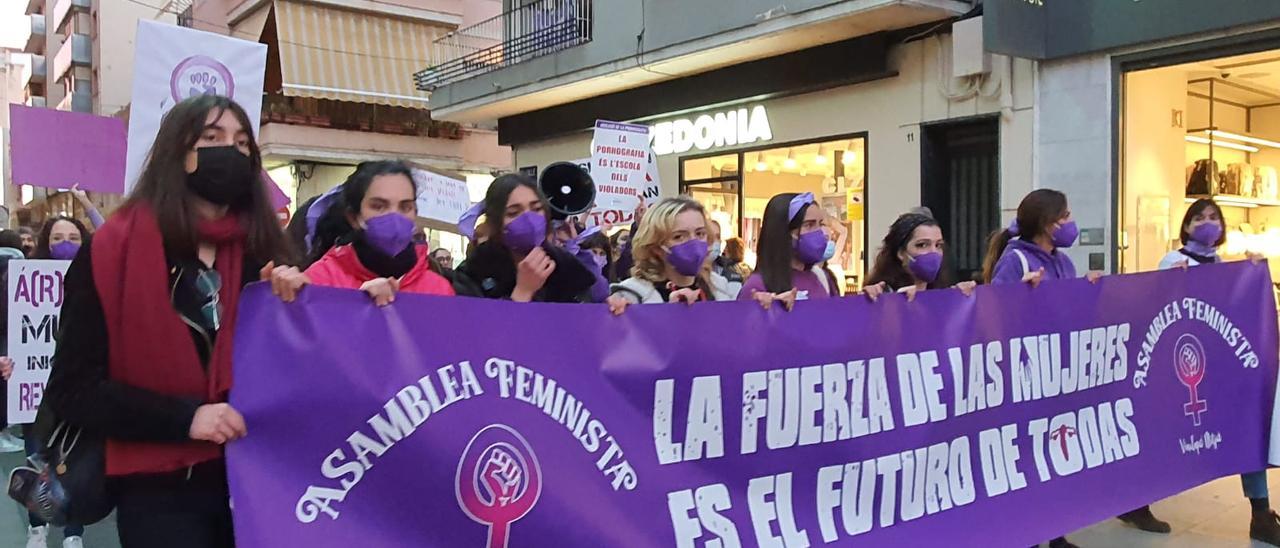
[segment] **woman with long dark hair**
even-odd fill
[[[32,258],[41,259],[69,260],[74,259],[82,246],[89,244],[92,234],[85,225],[75,218],[62,216],[54,216],[45,222],[39,234],[35,251]]]
[[[90,244],[91,234],[82,222],[70,217],[57,216],[47,219],[38,235],[33,259],[71,260],[77,256],[81,248]],[[28,546],[46,546],[49,529],[48,524],[33,512],[28,512]],[[85,527],[81,524],[67,523],[63,530],[63,548],[81,548],[83,544],[82,539]],[[24,424],[22,428],[25,451],[28,457],[36,455],[41,449],[41,444],[34,432],[33,424]],[[101,226],[101,217],[93,209],[96,226]]]
[[[888,290],[905,293],[910,301],[920,291],[948,287],[950,284],[943,268],[945,261],[945,245],[941,228],[934,218],[918,211],[901,215],[895,221],[884,238],[870,274],[867,279],[868,284],[884,283]],[[974,281],[963,281],[955,286],[967,295],[971,294],[976,285]]]
[[[1029,283],[1034,286],[1047,279],[1068,279],[1076,277],[1076,267],[1064,250],[1074,244],[1080,232],[1072,216],[1064,193],[1050,189],[1038,189],[1028,194],[1020,203],[1014,222],[1006,229],[992,235],[984,261],[983,279],[988,283]],[[1092,282],[1100,278],[1101,273],[1089,272],[1086,277]]]
[[[1064,250],[1074,244],[1079,235],[1064,193],[1050,189],[1038,189],[1028,194],[1019,204],[1014,222],[1006,229],[992,235],[984,262],[983,280],[991,284],[1027,283],[1036,288],[1043,280],[1071,279],[1077,277],[1075,265]],[[1050,548],[1072,548],[1076,546],[1063,536],[1049,541]],[[1097,272],[1089,272],[1086,278],[1095,283],[1102,275]]]
[[[825,213],[810,193],[785,193],[774,196],[767,204],[764,212],[758,246],[755,272],[747,279],[738,295],[738,300],[755,300],[767,309],[776,299],[789,308],[798,300],[838,296],[839,290],[820,278],[820,274],[814,270],[814,266],[824,261],[829,247],[829,239],[823,227]],[[866,285],[863,292],[874,301],[884,289],[879,285]]]
[[[565,250],[548,242],[550,224],[545,200],[533,179],[517,174],[505,174],[492,182],[483,201],[458,224],[463,233],[479,233],[478,227],[466,226],[475,220],[474,213],[483,213],[485,220],[482,228],[489,239],[474,246],[467,259],[456,270],[480,287],[485,297],[523,302],[592,302],[590,291],[596,279],[578,259]]]
[[[408,165],[395,161],[363,162],[343,185],[332,204],[328,205],[330,214],[340,216],[345,223],[345,233],[338,236],[335,242],[325,242],[314,251],[318,258],[305,272],[308,281],[317,285],[358,289],[370,294],[377,305],[382,306],[394,301],[396,293],[400,291],[415,293],[454,296],[455,290],[430,258],[428,246],[413,243],[417,214],[417,188]]]
[[[116,501],[118,532],[124,548],[174,546],[202,548],[234,546],[223,445],[247,434],[243,417],[225,401],[231,386],[232,338],[242,286],[274,272],[276,290],[296,280],[297,270],[273,265],[289,260],[289,251],[261,178],[261,156],[246,111],[225,96],[201,95],[176,104],[163,118],[147,162],[128,200],[78,254],[66,273],[60,340],[74,342],[57,346],[45,400],[59,419],[106,438],[106,473]]]

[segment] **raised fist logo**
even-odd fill
[[[511,524],[526,515],[532,508],[540,496],[542,486],[540,465],[530,445],[517,431],[506,425],[494,424],[481,429],[471,440],[460,458],[455,481],[456,489],[455,493],[460,507],[472,520],[489,527],[487,546],[491,548],[506,548]]]
[[[505,506],[517,496],[523,475],[518,461],[508,452],[500,446],[496,446],[490,451],[490,455],[482,473],[483,481],[491,500],[500,505]]]

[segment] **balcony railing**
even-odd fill
[[[41,14],[32,14],[26,16],[29,20],[29,32],[25,46],[24,52],[31,53],[43,53],[46,37],[46,28],[45,15]]]
[[[73,8],[86,13],[91,9],[91,0],[57,0],[54,5],[51,22],[54,29],[61,30],[66,20],[67,16],[71,13]],[[87,29],[75,29],[79,32],[86,32]]]
[[[377,133],[451,139],[459,139],[463,137],[461,126],[455,123],[432,120],[429,111],[411,108],[299,97],[291,97],[280,94],[265,94],[264,98],[262,119],[263,123],[276,123]]]
[[[456,30],[435,41],[436,48],[443,53],[444,61],[415,74],[416,85],[420,90],[431,91],[437,87],[589,42],[592,38],[592,0],[536,0],[525,5],[474,25]]]
[[[92,64],[92,44],[88,36],[83,34],[72,34],[63,44],[54,59],[53,81],[61,80],[73,66],[88,66]]]
[[[92,113],[93,111],[93,103],[92,98],[88,92],[74,92],[63,97],[63,98],[57,106],[58,110],[66,111]]]
[[[42,84],[46,83],[47,77],[47,65],[46,58],[42,55],[36,55],[34,54],[30,56],[30,65],[27,80],[23,83],[23,87],[26,87],[33,83],[36,84]]]

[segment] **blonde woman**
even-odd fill
[[[724,278],[711,272],[709,257],[708,224],[704,208],[691,198],[681,196],[664,199],[648,209],[631,241],[634,264],[632,277],[612,286],[608,304],[613,314],[620,314],[629,304],[649,304],[683,302],[689,304],[702,301],[732,300]]]

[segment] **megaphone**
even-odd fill
[[[540,189],[547,200],[552,219],[560,220],[589,211],[593,206],[597,192],[591,175],[577,164],[568,162],[556,162],[546,167],[539,178],[538,183]]]

